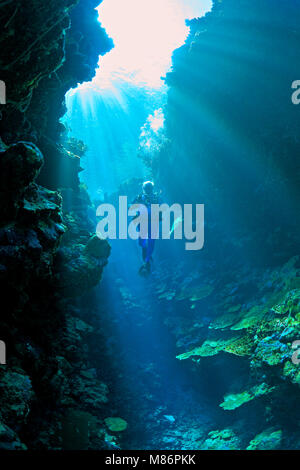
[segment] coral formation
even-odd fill
[[[270,428],[272,429],[267,429],[258,435],[252,440],[247,448],[247,450],[275,450],[280,448],[280,446],[282,439],[282,432],[281,430],[277,430]]]
[[[229,427],[231,422],[224,417],[220,420],[220,424],[227,425],[229,431],[239,435],[238,441],[225,442],[220,438],[208,436],[201,442],[200,447],[210,449],[245,448],[269,449],[287,446],[297,448],[297,431],[293,432],[289,429],[298,429],[298,424],[295,416],[289,418],[288,424],[280,410],[287,407],[286,398],[288,392],[290,398],[287,410],[297,409],[299,394],[299,365],[293,362],[293,344],[300,336],[299,313],[300,306],[297,282],[300,273],[299,257],[293,256],[280,266],[260,268],[236,266],[235,271],[220,271],[216,274],[214,266],[207,263],[200,268],[193,270],[188,262],[167,272],[162,265],[156,275],[160,282],[156,297],[165,311],[165,323],[174,335],[179,353],[177,359],[190,364],[194,374],[208,378],[210,374],[213,384],[217,377],[222,377],[223,401],[218,398],[218,406],[228,413],[235,413],[241,421],[241,428],[237,422],[233,428]],[[172,298],[172,306],[167,299],[175,278],[178,286],[185,284],[187,275],[193,279],[203,276],[214,285],[219,285],[208,304],[203,298],[203,306],[191,310],[187,302],[186,309],[182,306],[183,299]],[[280,424],[281,430],[279,435],[276,430],[268,445],[268,432],[255,440],[253,435],[259,423],[250,424],[247,433],[243,430],[242,423],[251,408],[260,410],[259,426],[266,424],[274,426]],[[251,292],[243,286],[251,284]],[[228,373],[232,368],[238,372]],[[221,282],[223,278],[227,279],[226,283]]]
[[[200,447],[201,450],[239,450],[240,446],[240,443],[238,438],[235,434],[231,429],[224,429],[220,431],[212,431],[208,433],[208,437]]]
[[[274,388],[270,387],[264,383],[253,387],[249,390],[236,394],[229,394],[224,397],[224,402],[219,405],[225,410],[233,410],[252,400],[256,398],[272,392]]]
[[[127,422],[121,418],[117,418],[109,417],[111,418],[106,418],[104,421],[110,431],[115,432],[120,432],[125,430],[126,428],[127,430]]]

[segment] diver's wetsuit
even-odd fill
[[[139,244],[142,248],[142,252],[143,260],[146,264],[149,264],[151,260],[155,245],[155,238],[151,238],[151,228],[152,230],[151,223],[151,204],[159,204],[158,196],[155,194],[149,195],[145,194],[141,194],[136,198],[135,203],[139,204],[143,204],[147,209],[148,213],[148,238],[139,238]]]
[[[151,227],[147,230],[149,230],[148,239],[139,238],[139,244],[142,248],[143,261],[146,263],[149,263],[152,257],[155,245],[155,239],[151,239]]]

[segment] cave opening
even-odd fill
[[[118,0],[102,2],[98,8],[99,21],[113,40],[114,46],[111,51],[100,57],[95,76],[91,82],[84,83],[69,91],[66,96],[67,113],[63,119],[72,130],[72,135],[84,141],[88,148],[83,160],[84,170],[80,179],[88,186],[90,195],[95,199],[107,192],[114,192],[128,178],[145,176],[146,170],[140,157],[143,152],[151,153],[152,147],[160,145],[164,123],[163,108],[167,98],[167,87],[163,79],[171,67],[172,51],[183,45],[189,33],[188,21],[204,15],[211,7],[211,0],[200,2],[193,0],[169,0],[149,2],[145,0],[131,0],[126,3]]]
[[[104,0],[98,8],[100,22],[114,42],[114,48],[99,60],[99,67],[93,80],[69,91],[66,96],[67,112],[63,120],[71,135],[88,145],[81,164],[84,170],[80,175],[96,208],[99,203],[116,201],[116,196],[124,193],[132,201],[143,180],[154,177],[146,160],[164,144],[164,109],[167,99],[168,88],[163,79],[171,68],[173,52],[184,43],[189,34],[190,28],[188,21],[202,16],[211,9],[211,0],[200,2],[192,0],[156,0],[152,2],[137,0],[126,2]],[[122,448],[154,448],[175,445],[189,445],[188,441],[174,444],[176,440],[172,435],[175,421],[185,418],[185,432],[197,418],[206,427],[209,412],[203,403],[196,398],[198,393],[209,396],[208,389],[216,378],[206,370],[206,383],[202,383],[176,359],[176,350],[173,337],[164,322],[165,312],[157,300],[155,284],[159,282],[159,275],[154,275],[152,280],[141,278],[138,273],[141,257],[137,243],[131,240],[111,240],[112,252],[101,283],[94,292],[94,305],[102,322],[106,324],[107,332],[104,339],[109,348],[106,354],[107,368],[111,367],[112,373],[108,373],[107,379],[115,407],[111,411],[129,422],[128,431],[121,440]],[[165,263],[182,253],[182,246],[173,244],[169,249],[163,241],[157,249],[157,261],[163,257]],[[164,188],[163,197],[168,198],[168,188]],[[117,445],[112,441],[111,446]]]

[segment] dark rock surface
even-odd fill
[[[78,446],[86,448],[90,445],[90,427],[94,426],[94,448],[103,446],[104,436],[101,432],[101,414],[103,406],[107,401],[108,390],[95,368],[86,340],[96,332],[86,320],[79,317],[75,304],[99,282],[110,252],[108,243],[93,236],[95,225],[89,217],[91,203],[85,190],[79,185],[80,157],[85,150],[78,141],[70,143],[69,150],[61,145],[60,138],[64,130],[59,121],[64,112],[64,95],[72,87],[93,77],[99,55],[108,51],[112,44],[98,23],[95,8],[100,1],[52,0],[45,2],[33,0],[27,2],[13,1],[0,5],[0,16],[3,27],[0,39],[0,58],[1,78],[7,85],[7,104],[1,107],[0,200],[2,208],[0,222],[0,270],[2,310],[0,324],[0,336],[7,346],[7,365],[2,365],[0,371],[0,449],[71,448],[76,419],[82,431]],[[64,172],[59,171],[63,164]]]
[[[154,165],[154,170],[163,187],[173,188],[175,200],[180,194],[183,201],[207,204],[206,219],[207,251],[211,256],[222,239],[226,252],[237,249],[227,235],[234,232],[240,240],[240,249],[250,253],[254,262],[285,261],[287,251],[292,256],[299,239],[299,203],[300,199],[299,138],[299,107],[292,104],[292,84],[299,74],[299,1],[285,3],[266,0],[257,3],[250,0],[244,0],[236,4],[235,0],[214,1],[214,9],[203,18],[191,21],[191,33],[185,45],[174,52],[172,71],[166,75],[166,83],[170,86],[167,105],[165,109],[166,121],[165,145]]]

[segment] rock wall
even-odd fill
[[[7,346],[7,364],[0,367],[1,408],[0,413],[0,449],[45,448],[88,448],[94,438],[92,448],[102,448],[104,439],[99,420],[103,406],[107,399],[107,388],[99,376],[89,350],[87,339],[96,332],[83,316],[86,310],[77,308],[81,297],[99,282],[110,252],[109,244],[93,236],[94,222],[90,218],[91,204],[85,189],[79,184],[80,158],[84,150],[83,144],[75,141],[64,144],[60,143],[64,130],[58,119],[64,114],[64,94],[72,87],[93,77],[99,55],[108,51],[112,44],[98,23],[95,8],[100,1],[51,0],[46,2],[32,0],[27,2],[8,1],[0,5],[0,16],[3,27],[0,39],[0,57],[1,79],[5,81],[7,89],[7,104],[1,106],[0,197],[2,209],[0,223],[0,267],[2,310],[0,325],[0,336]],[[74,435],[74,423],[78,423],[79,435]]]
[[[236,237],[240,239],[240,249],[249,252],[255,262],[285,261],[288,253],[292,255],[299,236],[299,149],[299,107],[292,104],[292,83],[299,75],[299,1],[287,2],[265,0],[257,4],[248,0],[237,3],[233,0],[214,1],[214,9],[203,18],[191,22],[191,33],[185,45],[175,51],[173,58],[173,68],[166,78],[166,82],[170,87],[166,109],[166,142],[154,165],[154,170],[162,185],[172,192],[176,201],[180,196],[183,202],[206,203],[207,249],[212,255],[216,245],[226,240],[226,249],[235,250]]]
[[[299,318],[300,299],[299,222],[299,107],[292,104],[292,82],[299,77],[299,2],[260,1],[242,0],[214,1],[213,10],[203,18],[191,22],[191,33],[185,45],[174,53],[172,70],[165,79],[169,87],[168,102],[165,108],[166,128],[162,149],[153,162],[153,173],[175,202],[205,203],[205,247],[200,253],[186,254],[180,263],[168,264],[157,271],[154,286],[168,327],[173,333],[178,351],[178,359],[195,375],[195,381],[205,382],[220,415],[215,428],[197,444],[200,449],[252,449],[299,448],[299,425],[293,410],[299,409],[299,366],[292,361],[293,343],[300,337]]]

